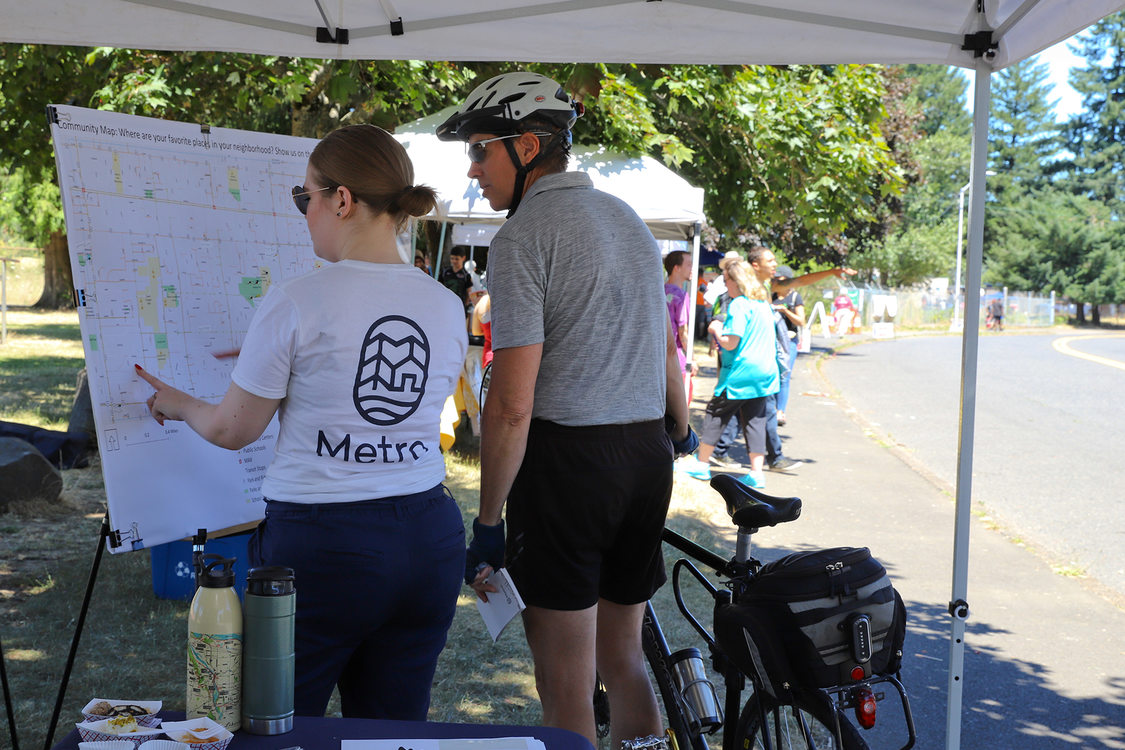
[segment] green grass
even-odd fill
[[[66,430],[75,393],[77,374],[85,365],[76,311],[9,310],[7,315],[7,341],[0,345],[0,420],[32,425],[57,430]]]
[[[63,472],[64,490],[60,505],[16,509],[0,516],[0,631],[22,747],[42,748],[95,552],[106,501],[99,460],[95,455],[90,466]],[[156,600],[152,587],[149,551],[102,555],[95,592],[54,738],[59,740],[80,718],[80,708],[93,697],[133,700],[161,700],[168,709],[185,708],[186,602]],[[459,600],[455,619],[439,662],[433,690],[430,719],[436,721],[536,725],[542,717],[534,685],[532,663],[518,618],[495,644],[490,640],[467,587]],[[59,429],[67,427],[77,371],[84,365],[76,313],[10,311],[8,343],[0,348],[0,419]],[[715,503],[709,491],[677,486],[668,525],[707,547],[722,547],[733,531],[713,523],[707,509]],[[478,512],[479,462],[474,454],[455,448],[447,457],[448,486],[459,503],[467,529]],[[653,598],[672,650],[701,644],[676,610],[669,583]],[[689,583],[691,608],[709,625],[712,602],[695,583]],[[8,726],[0,711],[0,747],[7,746]],[[338,713],[338,701],[333,700],[328,713]],[[675,555],[667,554],[669,574]],[[684,493],[701,493],[702,502]]]

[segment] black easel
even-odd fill
[[[18,738],[11,695],[3,653],[2,643],[0,645],[0,681],[2,685],[7,715],[12,750],[19,750]]]
[[[44,750],[50,750],[54,733],[57,727],[66,690],[73,667],[84,623],[92,597],[93,591],[103,552],[110,535],[110,523],[108,512],[104,517],[100,530],[96,551],[90,572],[86,589],[60,686],[50,723],[47,730],[45,739]]]

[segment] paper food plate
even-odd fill
[[[225,750],[233,737],[233,733],[211,719],[205,718],[199,718],[180,722],[166,722],[162,724],[162,732],[173,740],[188,744],[192,750]],[[208,742],[201,741],[209,738],[215,738]]]
[[[130,743],[135,748],[143,742],[163,735],[163,729],[156,727],[146,727],[138,725],[138,731],[125,734],[115,734],[110,731],[107,718],[96,722],[85,722],[76,724],[82,742],[106,742],[121,741]]]
[[[91,709],[99,703],[105,702],[115,707],[122,706],[137,706],[149,712],[145,715],[139,715],[135,717],[139,726],[155,727],[160,725],[160,720],[156,715],[162,707],[162,701],[148,701],[93,698],[82,710],[83,719],[87,722],[95,722],[108,718],[107,715],[91,713]]]

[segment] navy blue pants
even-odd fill
[[[294,568],[297,593],[296,616],[295,712],[299,715],[323,716],[334,686],[339,685],[344,717],[426,720],[435,668],[454,615],[464,569],[465,535],[460,510],[441,484],[426,492],[363,502],[312,505],[267,501],[266,515],[248,544],[251,566],[278,565]]]

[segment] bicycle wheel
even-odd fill
[[[842,713],[835,711],[829,698],[818,691],[794,691],[792,699],[780,702],[768,696],[755,694],[744,706],[737,728],[735,747],[741,750],[763,750],[767,747],[762,736],[761,716],[764,709],[772,750],[867,750],[868,746],[855,727]],[[835,730],[837,716],[839,720],[841,745],[837,740]]]
[[[680,701],[664,654],[657,644],[657,638],[654,624],[646,614],[642,629],[642,648],[657,684],[658,693],[664,707],[669,729],[673,735],[679,750],[709,750],[706,741],[700,734],[693,734],[690,730],[689,720]]]

